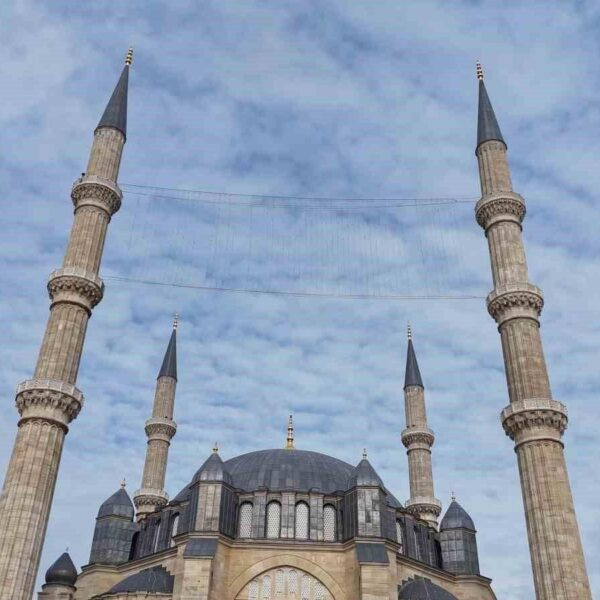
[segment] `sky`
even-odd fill
[[[224,460],[252,450],[284,445],[288,413],[294,412],[297,447],[326,453],[355,464],[366,446],[370,460],[395,496],[408,499],[407,462],[399,436],[404,427],[403,386],[407,320],[413,324],[415,345],[425,385],[429,425],[437,434],[433,454],[436,496],[447,506],[453,489],[477,525],[481,573],[491,578],[498,599],[529,600],[534,596],[517,467],[512,445],[502,430],[498,414],[508,402],[499,337],[482,299],[491,288],[487,246],[468,202],[447,209],[374,207],[373,201],[334,203],[295,200],[292,208],[266,196],[357,198],[478,198],[479,186],[475,155],[477,91],[475,61],[483,62],[488,90],[508,146],[514,186],[529,205],[524,231],[531,280],[545,291],[542,333],[554,397],[569,406],[565,453],[593,592],[600,594],[599,428],[600,244],[598,240],[600,173],[600,71],[600,7],[597,2],[416,2],[332,0],[125,2],[6,1],[0,6],[0,79],[4,91],[0,111],[0,182],[4,204],[0,242],[1,399],[0,471],[5,472],[16,430],[14,386],[32,375],[47,316],[46,275],[60,266],[72,218],[70,185],[86,166],[93,130],[116,83],[128,45],[136,48],[130,80],[128,135],[120,175],[125,201],[110,226],[102,268],[107,290],[89,325],[78,383],[87,401],[66,439],[40,570],[42,574],[67,546],[77,566],[87,564],[97,508],[126,478],[130,494],[140,485],[146,443],[143,424],[150,415],[155,382],[176,310],[182,315],[178,341],[179,375],[175,416],[179,428],[170,449],[166,488],[172,497],[187,483],[218,440]],[[325,293],[323,297],[219,292],[121,282],[118,277],[207,286]],[[133,185],[219,192],[223,194],[187,194],[186,200],[140,196]],[[381,299],[383,295],[475,295],[473,299]],[[342,298],[363,293],[368,299]]]

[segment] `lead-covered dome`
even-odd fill
[[[272,449],[252,452],[225,461],[226,468],[232,478],[234,487],[249,491],[253,491],[263,488],[273,491],[302,491],[317,490],[326,494],[341,490],[346,490],[355,467],[338,459],[316,452],[292,449]]]

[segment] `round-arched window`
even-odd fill
[[[295,512],[295,538],[303,540],[309,538],[309,507],[307,503],[303,502],[296,503]]]
[[[267,538],[280,538],[281,514],[281,505],[277,501],[272,501],[267,506],[267,512],[266,535]]]

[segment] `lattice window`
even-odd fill
[[[309,506],[304,502],[300,502],[296,504],[295,511],[295,539],[308,539],[309,535]]]
[[[295,596],[297,593],[298,583],[298,575],[295,570],[291,570],[288,575],[288,594]]]
[[[279,569],[276,573],[275,578],[275,591],[276,595],[281,597],[284,593],[285,575],[283,570]]]
[[[263,577],[262,584],[262,598],[266,600],[272,599],[271,598],[271,578],[268,574]]]
[[[334,506],[330,505],[325,505],[323,512],[324,534],[324,541],[335,541],[336,537],[336,510]]]
[[[398,543],[400,547],[398,552],[402,552],[403,548],[403,526],[401,522],[402,521],[397,520],[396,523],[396,533],[397,543]]]
[[[301,582],[301,600],[311,600],[310,595],[310,588],[311,580],[308,575],[303,575]]]
[[[277,502],[270,502],[267,506],[267,517],[266,538],[280,538],[281,514],[281,505]]]
[[[251,502],[245,502],[241,504],[239,512],[239,517],[238,534],[240,538],[250,538],[252,531],[252,520],[253,506]]]
[[[319,582],[318,581],[315,585],[315,589],[314,600],[325,600],[326,598],[326,592],[324,586]]]
[[[259,586],[257,581],[253,581],[250,583],[249,590],[249,594],[248,596],[249,600],[258,600],[259,592]]]

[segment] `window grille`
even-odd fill
[[[396,523],[396,531],[397,543],[398,543],[400,547],[399,551],[403,551],[403,536],[402,525],[401,521],[397,520]]]
[[[307,575],[303,575],[301,582],[301,600],[311,600],[310,597],[310,582],[311,584],[310,577]]]
[[[239,514],[239,522],[238,529],[240,538],[251,538],[252,522],[252,517],[253,507],[252,503],[248,502],[244,502],[240,507]]]
[[[253,581],[250,583],[249,590],[249,597],[248,595],[249,600],[258,600],[259,587],[257,581]]]
[[[315,592],[314,596],[315,600],[325,600],[326,596],[325,589],[323,585],[319,582],[317,582],[315,586]]]
[[[308,505],[304,502],[300,502],[296,504],[295,513],[295,539],[308,539],[309,535],[309,509]]]
[[[324,534],[324,541],[335,541],[336,537],[336,510],[334,506],[330,505],[325,505],[323,512]]]
[[[177,535],[178,531],[179,521],[179,514],[175,514],[172,518],[171,533],[171,538],[170,545],[172,548],[175,544],[175,543],[173,538]]]
[[[291,570],[288,575],[288,593],[295,596],[297,593],[297,584],[298,578],[297,573],[295,570]]]
[[[271,578],[268,574],[263,577],[262,586],[262,598],[266,600],[272,599],[271,598]]]
[[[267,525],[266,538],[280,538],[281,509],[281,505],[277,502],[270,502],[267,506]]]
[[[275,583],[275,592],[277,596],[282,597],[284,593],[284,582],[285,584],[284,576],[284,572],[281,568],[276,572]]]

